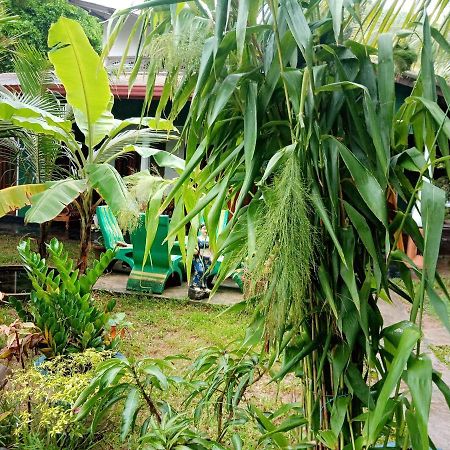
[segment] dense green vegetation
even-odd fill
[[[55,22],[62,16],[75,20],[81,24],[91,44],[99,54],[102,49],[103,28],[98,19],[92,16],[85,10],[71,4],[66,0],[8,0],[3,2],[5,7],[9,10],[11,14],[18,16],[15,21],[0,26],[0,35],[7,36],[20,36],[21,42],[25,42],[33,46],[41,52],[46,53],[49,49],[47,41],[48,34],[51,24]],[[14,72],[14,62],[12,54],[1,55],[0,72]]]
[[[74,403],[82,389],[88,385],[93,375],[93,371],[76,371],[77,365],[94,367],[108,355],[103,353],[95,354],[91,351],[69,359],[56,358],[45,364],[44,368],[51,371],[51,376],[45,376],[32,366],[31,360],[26,361],[24,371],[20,371],[17,362],[11,361],[10,366],[14,371],[14,377],[0,400],[1,411],[15,411],[11,417],[0,419],[0,442],[7,445],[13,441],[21,448],[45,449],[54,448],[84,448],[92,445],[99,449],[138,449],[137,434],[131,435],[125,443],[120,443],[117,431],[117,424],[120,420],[120,411],[113,410],[106,417],[97,433],[90,438],[83,424],[74,422],[74,415],[68,410],[55,408],[52,402],[66,401]],[[201,349],[211,346],[220,346],[243,337],[247,315],[230,312],[223,314],[223,307],[197,305],[183,301],[170,301],[153,298],[128,295],[113,296],[109,294],[96,292],[93,296],[96,307],[102,309],[113,300],[116,304],[115,311],[127,314],[123,337],[117,341],[119,351],[131,358],[164,358],[170,355],[180,355],[194,359],[201,353]],[[299,394],[289,390],[288,384],[281,388],[279,400],[276,400],[275,386],[265,387],[264,382],[252,396],[258,406],[271,409],[281,404],[283,394],[292,397]],[[1,235],[4,246],[2,265],[18,263],[16,247],[19,237]],[[16,312],[9,306],[3,303],[0,307],[0,325],[11,324],[17,317]],[[167,397],[173,405],[180,407],[189,390],[181,385],[176,392],[168,392]],[[32,413],[32,427],[28,432],[26,424],[29,417],[25,414],[30,384],[33,388]],[[182,375],[189,364],[189,359],[181,359],[177,364],[176,375]],[[79,245],[75,242],[65,242],[71,257],[77,257]],[[243,436],[249,442],[256,442],[257,437],[248,429],[249,436]],[[205,418],[201,427],[206,431],[212,424]],[[62,431],[62,426],[65,432],[63,440],[56,438]],[[0,339],[1,347],[5,344],[3,335]]]
[[[449,49],[444,37],[449,24],[440,20],[447,1],[440,1],[428,12],[426,0],[413,5],[400,21],[409,32],[393,33],[401,7],[380,1],[354,5],[349,2],[279,0],[185,2],[176,0],[151,0],[113,15],[111,44],[129,14],[139,11],[131,37],[140,32],[138,62],[129,82],[133,84],[142,57],[150,55],[144,111],[150,102],[158,69],[168,70],[156,117],[116,122],[111,115],[111,95],[105,70],[78,23],[62,17],[49,29],[49,45],[62,44],[49,51],[49,58],[64,86],[77,124],[85,137],[84,148],[73,137],[72,122],[5,92],[0,117],[6,130],[24,129],[39,135],[48,135],[65,146],[73,168],[71,177],[57,182],[16,187],[0,192],[2,212],[32,203],[25,220],[45,223],[73,202],[80,212],[82,229],[79,269],[62,256],[58,275],[21,243],[19,249],[33,283],[34,324],[18,321],[1,329],[7,341],[2,357],[18,362],[19,399],[5,395],[6,426],[16,430],[14,441],[19,447],[80,448],[96,445],[110,418],[116,421],[116,438],[133,448],[213,450],[251,448],[320,448],[361,450],[392,442],[400,449],[427,450],[434,445],[428,434],[433,383],[450,405],[450,389],[433,366],[423,338],[427,296],[438,319],[450,331],[449,291],[436,270],[447,195],[433,179],[435,168],[444,168],[450,176],[450,118],[450,87],[435,71],[434,56]],[[182,355],[134,356],[137,352],[91,354],[87,347],[103,348],[102,343],[125,337],[130,326],[122,314],[105,322],[112,308],[97,306],[91,291],[100,266],[86,272],[95,191],[108,203],[124,228],[132,228],[141,203],[146,208],[147,250],[151,247],[159,213],[173,202],[174,208],[168,238],[171,247],[177,237],[189,276],[200,220],[205,221],[214,258],[223,257],[216,286],[238,267],[245,273],[245,302],[234,307],[232,314],[247,310],[245,333],[237,332],[232,341],[204,348],[187,360]],[[178,170],[179,177],[169,183],[145,173],[138,173],[139,196],[128,179],[123,180],[109,162],[133,150]],[[67,375],[68,384],[89,372],[64,398],[50,400],[48,411],[29,397],[27,379],[39,385],[42,373],[49,370],[59,384],[73,353],[78,351],[81,359]],[[399,96],[395,83],[395,53],[402,38],[419,39],[420,71],[409,94]],[[186,149],[186,161],[150,147],[151,141],[164,139],[156,131],[169,131],[188,100],[191,108],[177,145]],[[266,404],[255,401],[254,394],[266,380],[278,391],[282,385],[301,395]],[[173,54],[161,59],[160,48],[175,48],[181,34],[184,47],[204,39],[199,63]],[[381,301],[408,301],[407,320],[383,321]],[[33,368],[27,356],[41,352],[56,340],[59,344],[54,351],[64,357]],[[423,256],[423,269],[406,255],[403,235],[410,236]],[[223,231],[217,233],[220,214],[232,204],[233,216]],[[127,128],[141,123],[148,129],[148,138],[136,144],[142,129]],[[59,300],[76,296],[78,312],[67,314],[73,303]],[[412,211],[420,200],[421,224],[414,220]],[[71,333],[77,345],[66,345],[64,338]],[[50,243],[49,252],[59,257],[58,245]],[[402,283],[389,276],[395,266]],[[68,426],[44,430],[52,422]],[[169,107],[168,120],[159,117]]]
[[[128,226],[138,220],[139,204],[130,194],[116,169],[108,163],[128,153],[137,152],[143,156],[152,156],[162,165],[180,169],[180,159],[164,151],[151,149],[152,143],[166,141],[176,129],[169,121],[150,118],[131,118],[121,121],[115,119],[111,112],[114,101],[107,73],[98,55],[89,42],[80,24],[73,20],[62,17],[50,27],[48,43],[52,48],[48,55],[58,77],[65,88],[68,106],[73,115],[61,113],[61,104],[50,102],[42,92],[19,94],[4,90],[0,95],[5,107],[0,114],[5,126],[2,133],[15,142],[30,136],[38,141],[38,145],[32,146],[32,155],[40,154],[36,159],[39,164],[45,156],[55,165],[57,156],[63,153],[67,160],[66,167],[60,168],[56,183],[48,177],[32,177],[29,184],[23,184],[5,189],[0,192],[0,215],[27,205],[32,204],[25,217],[26,222],[44,224],[60,214],[70,203],[77,209],[81,223],[80,250],[78,265],[83,273],[86,268],[90,242],[91,225],[96,206],[104,199],[108,201],[113,212],[125,218],[123,222]],[[148,171],[144,171],[137,177],[153,187],[153,191],[147,192],[149,198],[157,191],[161,196],[167,182],[151,175]],[[81,143],[75,140],[74,123],[85,137]],[[40,136],[47,137],[51,145],[44,146]],[[101,195],[100,200],[94,201],[94,189]],[[31,75],[38,75],[31,70],[27,70]]]
[[[404,16],[399,3],[388,6],[383,2],[362,2],[357,8],[347,2],[312,2],[262,0],[233,2],[221,1],[178,5],[161,12],[152,1],[115,14],[113,37],[133,8],[142,12],[140,20],[154,23],[154,36],[141,40],[140,54],[151,54],[153,41],[176,30],[193,30],[211,22],[215,33],[205,41],[199,68],[192,73],[183,71],[182,63],[169,65],[159,111],[172,100],[169,118],[175,120],[185,102],[192,98],[180,145],[186,146],[186,167],[162,207],[175,200],[175,211],[180,211],[170,233],[182,242],[187,224],[195,231],[200,213],[204,216],[214,250],[224,257],[220,273],[224,277],[244,262],[249,277],[247,299],[254,313],[252,329],[269,354],[268,368],[280,357],[283,367],[272,375],[277,381],[292,372],[298,375],[303,394],[301,409],[290,411],[300,435],[294,440],[278,440],[277,428],[255,413],[268,432],[273,431],[273,446],[298,448],[311,442],[331,448],[371,448],[379,441],[387,442],[395,435],[396,446],[428,449],[428,421],[432,380],[448,399],[449,390],[433,372],[431,360],[422,353],[422,322],[426,292],[441,322],[450,329],[448,308],[449,295],[435,270],[444,216],[445,192],[426,178],[432,178],[435,167],[445,167],[449,176],[448,140],[450,136],[449,120],[444,111],[450,103],[450,90],[444,78],[435,75],[434,56],[448,48],[444,38],[449,23],[441,18],[447,2],[438,2],[427,12],[425,2],[412,3]],[[395,85],[395,51],[407,36],[416,46],[421,70],[409,96],[398,96]],[[412,304],[409,320],[384,326],[378,303],[395,292]],[[424,271],[408,259],[401,241],[402,232],[411,236],[424,257]],[[233,220],[221,235],[214,239],[219,212],[231,204],[235,206]],[[412,207],[421,198],[422,232],[412,217]],[[388,277],[388,268],[394,264],[399,268],[403,289]],[[150,65],[148,87],[152,90],[157,71]],[[444,112],[438,104],[437,84],[443,93]],[[190,241],[186,254],[189,263],[195,241]],[[229,405],[230,417],[240,417],[238,411]],[[418,380],[427,387],[417,396]],[[441,296],[435,290],[435,280],[442,285]],[[398,24],[408,32],[395,33]],[[421,280],[413,284],[413,273]]]

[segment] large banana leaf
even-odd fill
[[[108,204],[116,216],[120,211],[127,210],[134,210],[137,215],[138,210],[138,206],[136,202],[130,194],[122,178],[115,168],[109,164],[90,164],[86,166],[87,180],[92,187],[97,190],[102,197]]]
[[[48,38],[48,46],[53,49],[49,52],[49,59],[53,63],[57,75],[65,87],[67,100],[73,108],[77,124],[86,136],[87,143],[90,149],[103,138],[113,126],[113,118],[111,114],[112,100],[107,73],[98,54],[94,50],[90,44],[80,24],[72,19],[62,17],[50,27]]]
[[[1,217],[8,213],[28,205],[31,205],[31,197],[45,190],[46,188],[45,184],[26,184],[24,185],[14,186],[4,189],[0,190],[0,217]]]
[[[44,191],[35,195],[31,199],[32,207],[26,212],[25,219],[25,223],[42,223],[50,221],[59,214],[81,194],[87,187],[86,180],[76,180],[68,179],[59,181],[52,183],[46,183]]]

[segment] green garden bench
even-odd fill
[[[116,219],[109,206],[105,205],[103,206],[98,206],[96,209],[98,224],[102,234],[105,248],[115,250],[115,260],[119,260],[127,264],[132,269],[134,264],[133,257],[133,246],[126,242]]]
[[[181,285],[183,278],[183,268],[181,255],[169,255],[169,251],[168,244],[165,240],[168,234],[169,226],[169,216],[165,215],[159,216],[159,221],[157,231],[150,252],[146,260],[145,264],[143,264],[145,251],[146,233],[145,224],[145,214],[140,214],[138,227],[131,234],[131,239],[134,251],[133,252],[134,265],[127,282],[127,289],[137,291],[146,292],[150,292],[161,295],[169,278],[175,278],[177,283]]]

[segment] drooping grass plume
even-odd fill
[[[304,317],[308,300],[308,289],[313,258],[314,232],[308,216],[308,198],[298,159],[294,154],[287,160],[265,195],[265,206],[261,208],[255,231],[256,239],[256,251],[249,265],[249,287],[246,297],[256,297],[259,301],[259,308],[266,317],[266,338],[270,341],[280,337],[289,326]]]

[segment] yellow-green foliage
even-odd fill
[[[39,366],[17,371],[12,378],[6,393],[10,402],[16,403],[16,413],[18,417],[18,425],[15,431],[16,439],[19,440],[31,432],[45,437],[48,443],[60,443],[67,439],[71,441],[83,437],[86,433],[84,425],[75,421],[76,413],[72,408],[81,391],[88,385],[93,375],[95,367],[106,358],[111,357],[111,352],[97,352],[90,349],[82,353],[65,356],[60,356],[45,362]],[[27,406],[29,400],[31,408]]]
[[[440,361],[449,367],[450,367],[450,345],[430,345],[430,348],[438,359]]]

